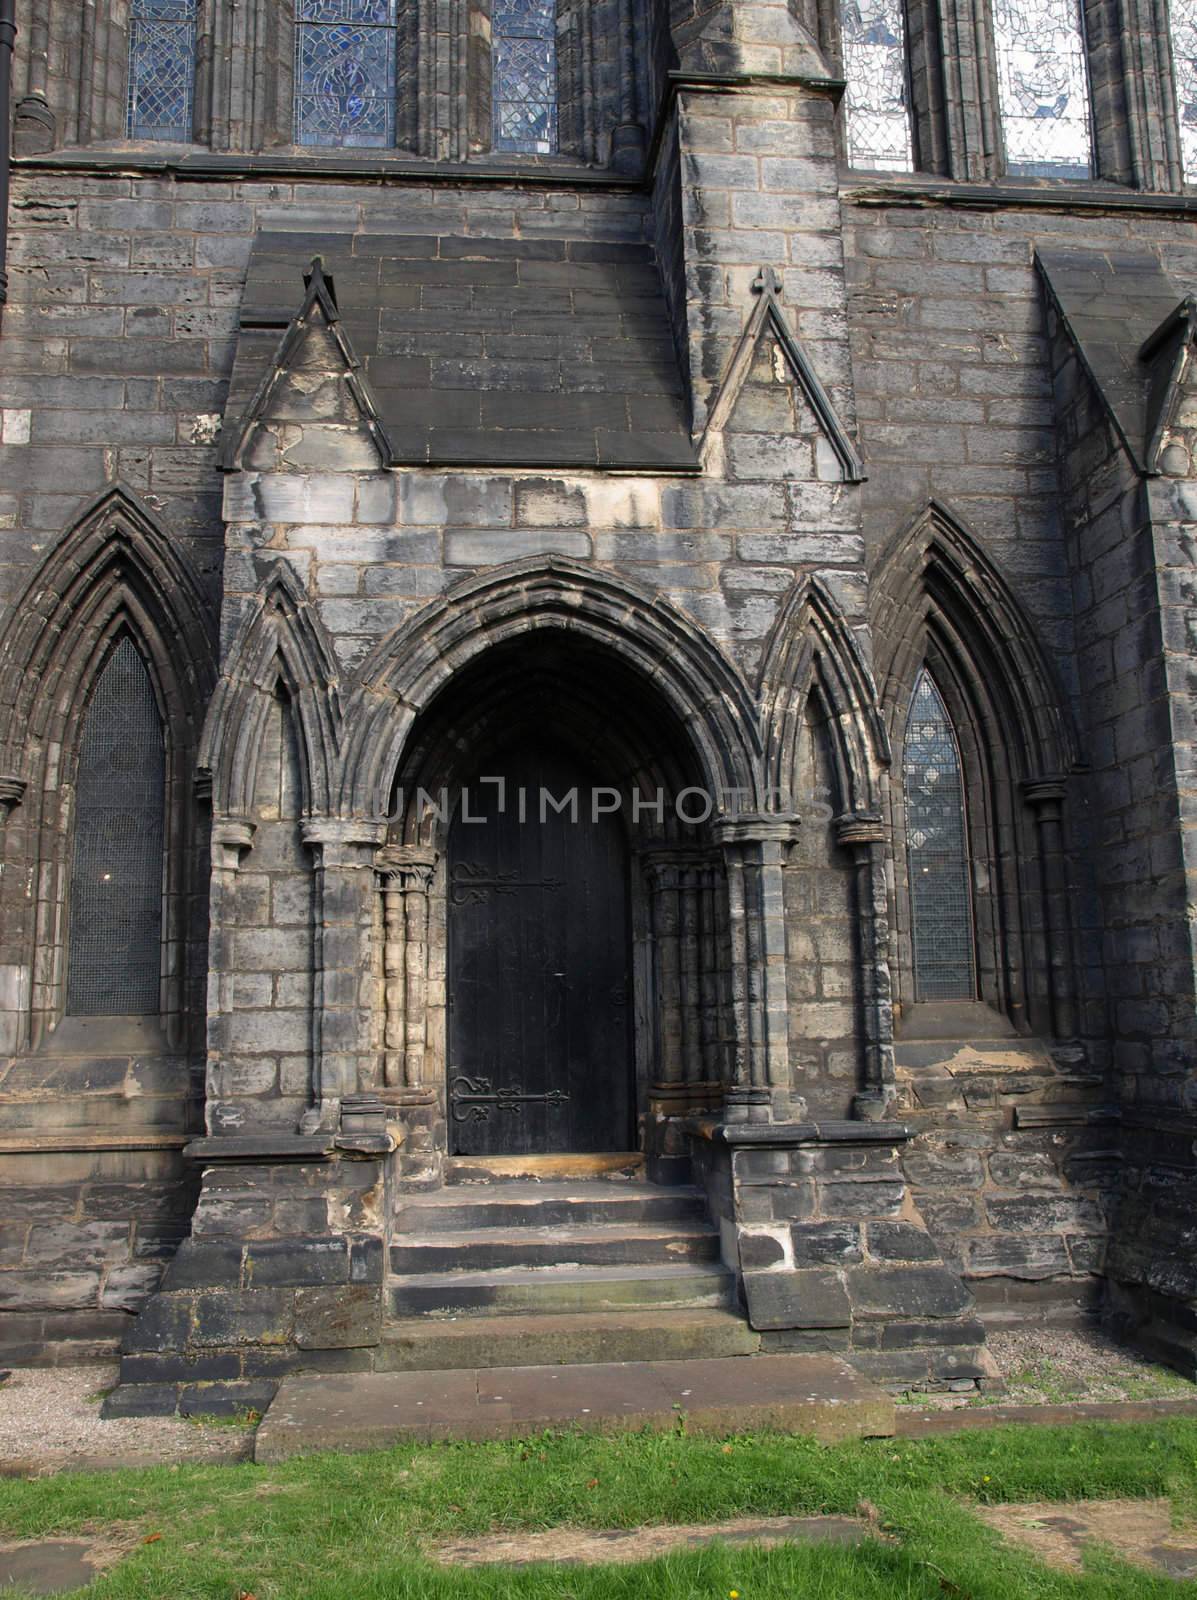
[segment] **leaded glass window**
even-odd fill
[[[841,36],[847,89],[845,99],[848,160],[851,167],[906,171],[914,169],[907,86],[905,25],[901,0],[845,0],[841,13]]]
[[[352,147],[388,147],[394,144],[396,81],[396,0],[295,0],[295,139],[301,145]]]
[[[492,12],[494,139],[495,149],[531,153],[553,153],[557,147],[556,0],[494,0]]]
[[[974,944],[962,765],[954,730],[941,694],[925,668],[917,680],[906,727],[904,754],[906,826],[916,1000],[927,1001],[975,998]]]
[[[187,142],[193,138],[193,103],[196,50],[196,0],[133,0],[130,22],[129,66],[126,128],[129,139]]]
[[[1044,177],[1086,178],[1092,176],[1092,148],[1085,38],[1079,0],[993,0],[993,24],[995,36],[1000,112],[1008,173]]]
[[[1170,0],[1169,23],[1183,174],[1185,183],[1197,183],[1197,0]]]
[[[159,1012],[163,879],[165,756],[163,730],[147,669],[134,643],[126,636],[116,646],[101,673],[85,715],[78,765],[68,948],[67,1013],[73,1015],[153,1014]]]

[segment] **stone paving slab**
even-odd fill
[[[92,1546],[88,1540],[48,1540],[1,1546],[0,1551],[0,1590],[11,1588],[32,1595],[50,1595],[68,1592],[88,1585],[98,1576],[100,1567],[91,1560]]]
[[[324,1449],[375,1449],[413,1440],[515,1438],[551,1426],[601,1432],[644,1427],[673,1428],[683,1415],[691,1432],[724,1433],[764,1427],[812,1435],[828,1443],[854,1437],[893,1435],[896,1411],[891,1398],[832,1355],[760,1355],[699,1360],[353,1374],[310,1374],[285,1377],[256,1435],[255,1460],[266,1463]]]
[[[626,1564],[655,1559],[675,1551],[701,1548],[715,1542],[723,1544],[773,1546],[783,1543],[821,1543],[853,1546],[878,1535],[875,1527],[864,1519],[832,1515],[804,1517],[742,1518],[719,1523],[653,1526],[629,1529],[593,1530],[567,1527],[446,1541],[427,1552],[440,1564],[469,1566],[498,1565],[521,1567],[544,1561],[557,1565]]]
[[[1087,1551],[1103,1547],[1120,1558],[1181,1581],[1197,1579],[1197,1527],[1173,1528],[1171,1503],[1163,1498],[1152,1500],[1104,1500],[1069,1502],[1029,1502],[973,1507],[977,1515],[1009,1539],[1021,1544],[1047,1564],[1073,1571],[1083,1570]]]

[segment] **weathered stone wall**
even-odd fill
[[[901,1124],[829,1122],[813,1126],[794,1125],[762,1139],[728,1130],[731,1180],[738,1226],[738,1261],[749,1321],[763,1333],[762,1348],[774,1350],[837,1350],[846,1353],[859,1368],[896,1388],[983,1384],[994,1372],[982,1348],[985,1332],[973,1313],[973,1298],[956,1268],[946,1263],[916,1208],[902,1173],[901,1151],[907,1134]]]
[[[1079,1036],[1077,1072],[950,1072],[913,1059],[900,1087],[917,1136],[905,1151],[907,1191],[891,1173],[901,1139],[863,1154],[842,1196],[827,1151],[738,1152],[744,1170],[710,1179],[731,1255],[759,1219],[762,1291],[796,1306],[794,1273],[816,1271],[859,1351],[892,1312],[920,1328],[891,1335],[923,1351],[967,1311],[943,1254],[1003,1316],[1022,1304],[1089,1305],[1100,1268],[1112,1139],[1108,1124],[1072,1121],[1103,1106],[1107,1059],[1123,1106],[1121,1211],[1113,1258],[1123,1327],[1156,1317],[1159,1347],[1183,1351],[1194,1286],[1186,1269],[1192,1164],[1179,1119],[1192,1113],[1191,768],[1191,401],[1177,415],[1163,475],[1146,493],[1124,463],[1062,334],[1052,337],[1033,241],[1097,250],[1156,247],[1182,290],[1197,274],[1186,214],[1139,214],[1126,194],[1095,206],[1089,189],[941,196],[844,177],[837,154],[836,90],[789,6],[676,5],[676,54],[689,70],[733,73],[719,86],[692,79],[674,94],[651,186],[541,168],[535,180],[326,174],[295,162],[268,174],[98,154],[92,168],[20,166],[14,176],[9,295],[0,354],[0,602],[10,612],[37,563],[89,497],[115,481],[135,492],[193,566],[219,620],[222,667],[278,634],[309,653],[310,677],[242,685],[266,728],[242,809],[218,816],[213,882],[206,1120],[212,1135],[322,1133],[330,1155],[338,1099],[377,1087],[385,981],[374,836],[337,832],[348,808],[330,756],[353,677],[377,644],[472,574],[551,553],[639,583],[734,663],[779,743],[795,685],[757,677],[787,660],[777,626],[810,625],[824,699],[774,766],[800,776],[795,827],[727,850],[759,888],[768,954],[763,1016],[790,1092],[821,1117],[845,1118],[871,1061],[874,1112],[888,1097],[889,971],[861,930],[874,918],[904,1005],[910,998],[904,867],[883,771],[886,728],[869,727],[869,621],[911,576],[894,543],[935,501],[956,520],[961,568],[990,562],[1009,590],[1000,628],[1037,639],[1051,670],[1021,690],[1060,720],[1056,767],[1042,767],[1047,740],[1015,759],[1017,693],[983,702],[973,764],[1006,751],[969,793],[992,858],[1005,876],[986,904],[1005,941],[982,955],[986,991],[1024,1028]],[[356,233],[568,241],[656,248],[671,322],[703,455],[698,473],[383,468],[328,339],[314,339],[223,487],[217,459],[250,249],[257,230],[288,230],[309,254]],[[13,1175],[0,1292],[22,1309],[13,1342],[26,1349],[61,1312],[61,1337],[98,1337],[150,1289],[191,1205],[176,1147],[195,1128],[200,1049],[191,1041],[160,1079],[171,1145],[125,1153],[107,1131],[144,1087],[129,1060],[110,1070],[125,1086],[67,1137],[60,1104],[71,1073],[51,1040],[16,1058],[0,1084],[6,1127],[32,1147],[0,1151]],[[279,1339],[296,1361],[330,1258],[343,1285],[381,1237],[380,1209],[335,1196],[373,1190],[379,1173],[306,1147],[236,1172],[210,1166],[195,1231],[130,1352],[127,1377],[177,1385],[196,1376],[238,1384],[228,1401],[282,1369],[245,1352]],[[81,42],[56,5],[49,76],[71,137],[113,134],[121,18],[96,42],[95,79],[77,94],[64,65]],[[775,328],[744,351],[744,327],[775,282],[782,313],[868,470],[862,487],[837,456]],[[661,88],[607,36],[597,52],[605,111],[598,132],[568,108],[574,135],[595,144],[641,117]],[[286,133],[263,83],[214,96],[213,144],[271,144]],[[410,335],[396,360],[473,359],[470,328]],[[939,1301],[876,1296],[900,1245],[909,1285],[935,1256]],[[430,153],[462,155],[472,132],[450,108],[411,131]],[[1053,886],[1042,866],[1035,782],[1063,808]],[[967,611],[964,580],[950,599],[964,657],[982,635],[983,605]],[[23,889],[0,904],[6,941],[26,939]],[[54,1161],[66,1217],[46,1230],[42,1183]],[[791,601],[816,576],[823,633]],[[881,710],[892,722],[904,707],[900,663]],[[977,649],[974,680],[1017,667]],[[659,67],[672,58],[660,15],[651,32]],[[27,1007],[20,976],[7,983],[10,1017]],[[1117,144],[1109,95],[1099,118],[1103,145]],[[121,1189],[124,1160],[151,1189]],[[1061,974],[1075,987],[1076,1018],[1062,1005]],[[586,52],[576,36],[565,57],[575,76]],[[731,1007],[756,997],[742,972]]]
[[[68,1026],[59,1049],[8,1061],[0,1074],[0,1350],[8,1361],[78,1359],[83,1352],[111,1349],[157,1284],[187,1227],[199,1183],[180,1152],[203,1125],[202,1080],[186,1058],[166,1053],[154,1029],[113,1028],[107,1019],[89,1019],[89,1027]]]
[[[1109,1103],[1100,1071],[1094,1072],[1077,1046],[1058,1046],[1049,1051],[1035,1042],[1013,1037],[973,1041],[901,1043],[896,1047],[900,1115],[916,1135],[903,1150],[902,1167],[915,1204],[945,1260],[961,1272],[987,1324],[1015,1323],[1027,1316],[1067,1323],[1091,1319],[1101,1307],[1105,1244],[1118,1180],[1116,1108]]]
[[[165,1413],[233,1414],[245,1408],[265,1409],[282,1375],[289,1370],[350,1371],[368,1369],[380,1335],[383,1262],[381,1223],[384,1178],[379,1161],[350,1159],[315,1162],[297,1159],[241,1164],[232,1159],[204,1170],[203,1189],[190,1232],[168,1268],[161,1288],[123,1341],[120,1388],[105,1403],[106,1415]]]
[[[1161,476],[1142,481],[1118,438],[1062,324],[1054,328],[1054,382],[1060,418],[1061,473],[1087,694],[1084,701],[1100,840],[1094,868],[1100,907],[1090,939],[1089,1005],[1109,1029],[1114,1095],[1121,1109],[1119,1197],[1109,1255],[1110,1313],[1115,1325],[1190,1371],[1194,1369],[1194,1307],[1197,1285],[1192,1269],[1194,1031],[1192,919],[1192,711],[1193,669],[1191,557],[1193,530],[1190,489],[1193,404],[1187,369],[1160,444]],[[1193,264],[1174,250],[1168,262],[1183,284]]]

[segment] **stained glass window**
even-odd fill
[[[1193,0],[1171,0],[1169,11],[1170,35],[1182,162],[1183,176],[1185,183],[1197,183],[1197,3]]]
[[[845,0],[841,13],[841,33],[847,91],[845,97],[848,161],[851,167],[906,171],[914,169],[908,100],[904,18],[901,0]]]
[[[349,147],[390,147],[394,142],[394,117],[396,88],[396,0],[296,0],[295,124],[297,144]]]
[[[556,0],[494,0],[492,12],[494,137],[495,149],[531,153],[551,153],[557,148]]]
[[[917,681],[905,732],[904,771],[907,840],[916,1000],[925,1001],[975,998],[974,944],[962,768],[955,734],[944,701],[929,673],[924,668]]]
[[[159,1011],[163,869],[165,759],[163,731],[147,669],[133,642],[126,637],[117,644],[100,676],[86,713],[78,765],[68,951],[67,1012],[73,1015],[151,1014]]]
[[[1030,176],[1085,178],[1092,176],[1092,152],[1086,46],[1079,0],[993,0],[993,21],[996,49],[1000,112],[1008,173]]]
[[[196,0],[133,0],[130,22],[129,66],[126,131],[131,139],[186,142],[193,138],[193,102],[196,49]]]

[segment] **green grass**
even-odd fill
[[[241,1590],[271,1600],[631,1600],[725,1600],[734,1588],[744,1600],[1125,1600],[1179,1600],[1194,1589],[1096,1555],[1082,1575],[1054,1571],[1002,1541],[969,1511],[967,1502],[1171,1495],[1179,1516],[1197,1516],[1197,1421],[1178,1419],[1156,1424],[1002,1428],[920,1441],[866,1441],[827,1448],[803,1438],[761,1434],[725,1441],[645,1434],[608,1439],[553,1434],[521,1443],[414,1447],[364,1455],[320,1455],[272,1467],[194,1465],[0,1483],[0,1535],[26,1539],[122,1525],[135,1539],[158,1533],[84,1593],[93,1600],[234,1600]],[[566,1525],[605,1527],[715,1520],[746,1514],[855,1513],[861,1500],[871,1502],[892,1539],[852,1549],[790,1545],[770,1551],[718,1546],[624,1568],[445,1569],[428,1563],[419,1548],[437,1538]]]

